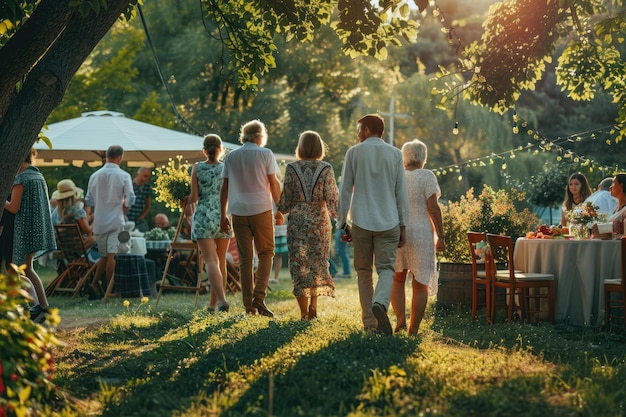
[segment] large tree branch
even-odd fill
[[[0,122],[0,155],[5,155],[0,161],[0,196],[6,197],[9,193],[14,175],[21,162],[36,140],[48,116],[61,101],[70,81],[83,62],[129,4],[131,0],[108,0],[106,9],[102,9],[98,14],[92,13],[88,15],[74,14],[66,28],[33,68],[24,81],[22,87],[8,107],[4,117]]]
[[[15,34],[7,42],[0,50],[0,74],[2,74],[2,81],[0,85],[0,122],[8,109],[16,86],[41,58],[65,29],[73,14],[77,12],[76,7],[70,7],[69,0],[43,0],[30,17]]]

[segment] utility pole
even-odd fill
[[[395,122],[395,118],[410,119],[414,118],[410,114],[396,113],[395,110],[395,96],[392,95],[390,99],[389,112],[379,112],[379,115],[389,117],[389,134],[388,143],[395,147],[395,138],[394,134]]]

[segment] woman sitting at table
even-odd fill
[[[92,228],[88,220],[88,216],[84,208],[84,202],[77,200],[82,197],[84,193],[82,189],[78,188],[71,179],[63,179],[57,183],[57,190],[53,192],[52,199],[57,201],[56,213],[52,214],[53,223],[58,224],[77,223],[83,235],[83,241],[87,250],[96,243],[93,234]]]
[[[626,173],[619,173],[613,178],[613,182],[609,189],[612,196],[618,199],[618,203],[614,212],[610,217],[608,221],[613,224],[613,235],[620,236],[624,234],[624,222],[626,219],[626,192],[624,189],[624,185],[626,182]],[[600,235],[597,224],[592,225],[592,232],[595,237]]]
[[[566,227],[568,213],[573,210],[581,208],[586,198],[590,196],[592,192],[587,179],[583,174],[578,172],[571,175],[565,188],[565,197],[562,209],[561,225]]]

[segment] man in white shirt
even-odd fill
[[[611,196],[609,189],[613,182],[613,177],[609,177],[602,180],[599,184],[596,191],[589,196],[584,202],[590,202],[596,206],[598,206],[598,212],[605,212],[610,216],[614,213],[618,203],[618,200],[614,197]]]
[[[273,317],[273,313],[267,308],[264,301],[271,271],[274,254],[274,225],[273,204],[277,204],[280,197],[281,189],[276,175],[278,168],[274,154],[270,150],[265,148],[267,141],[267,132],[264,124],[256,119],[243,125],[240,134],[241,147],[228,153],[224,160],[222,176],[223,180],[220,193],[221,229],[230,234],[231,224],[226,214],[232,214],[232,225],[240,258],[240,274],[243,302],[247,313]],[[258,256],[258,266],[253,278],[253,263],[254,255],[253,244]],[[282,213],[276,212],[277,225],[283,223]]]
[[[357,273],[363,324],[366,330],[376,329],[387,336],[393,334],[387,313],[393,284],[397,248],[405,244],[405,226],[408,214],[408,201],[402,154],[400,150],[388,144],[381,139],[384,129],[384,120],[379,115],[371,114],[359,119],[357,139],[359,143],[348,150],[345,156],[340,190],[338,228],[345,228],[349,211],[352,221],[351,234],[354,247],[354,267]],[[374,291],[372,275],[374,265],[378,276],[378,281]]]
[[[118,234],[124,229],[125,221],[125,212],[135,203],[135,194],[133,190],[131,175],[120,168],[124,152],[122,147],[114,145],[109,147],[106,154],[106,164],[92,175],[89,180],[87,192],[84,203],[93,210],[94,219],[92,227],[98,247],[98,251],[101,257],[96,268],[96,276],[99,280],[104,270],[106,274],[107,286],[113,277],[115,268],[115,256],[118,244]]]

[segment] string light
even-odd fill
[[[528,143],[525,147],[520,146],[514,149],[505,151],[498,154],[491,153],[490,155],[468,160],[468,161],[454,164],[455,168],[467,167],[486,166],[484,161],[488,160],[489,166],[494,164],[494,158],[503,160],[502,170],[507,170],[506,155],[511,159],[515,158],[515,153],[525,150],[536,156],[541,152],[558,152],[556,159],[562,162],[563,156],[583,166],[588,166],[590,172],[600,165],[593,160],[584,156],[578,155],[573,152],[562,147],[561,144],[565,142],[580,142],[586,139],[597,140],[596,133],[607,133],[611,135],[618,134],[622,125],[611,125],[608,133],[605,127],[590,131],[571,135],[565,139],[558,138],[553,141],[545,137],[538,131],[528,127],[528,122],[522,118],[513,109],[513,126],[512,130],[514,134],[519,134],[521,128],[525,129],[528,136],[532,137],[535,143]],[[438,18],[442,25],[442,32],[448,34],[448,43],[452,44],[456,43],[457,52],[463,50],[463,44],[454,27],[448,24],[442,11],[436,3],[433,12],[433,17]],[[462,69],[479,73],[481,68],[470,60],[459,59]],[[452,173],[452,166],[444,166],[432,170],[437,175],[446,175],[448,171]],[[458,136],[459,130],[459,123],[457,120],[451,133]],[[600,166],[600,170],[609,170],[617,167]],[[606,138],[605,143],[610,146],[613,142],[612,138]],[[457,101],[454,109],[456,114]],[[463,176],[458,176],[460,182]],[[489,90],[493,86],[487,86]]]
[[[433,172],[437,175],[445,175],[454,171],[459,172],[462,167],[485,167],[488,160],[488,165],[494,165],[496,159],[502,160],[501,170],[505,170],[508,166],[505,158],[514,159],[518,152],[526,151],[536,156],[541,152],[557,152],[556,160],[561,162],[565,158],[588,168],[590,172],[595,168],[602,170],[611,170],[620,167],[610,166],[604,166],[599,164],[594,160],[575,153],[569,149],[563,148],[562,144],[597,139],[598,134],[615,134],[616,128],[614,125],[602,127],[594,130],[574,134],[564,138],[559,138],[551,140],[541,135],[539,131],[532,129],[528,129],[527,134],[533,137],[534,142],[529,142],[524,146],[520,145],[514,148],[498,153],[491,153],[483,157],[468,159],[467,161],[433,169]],[[517,115],[518,122],[523,120]]]

